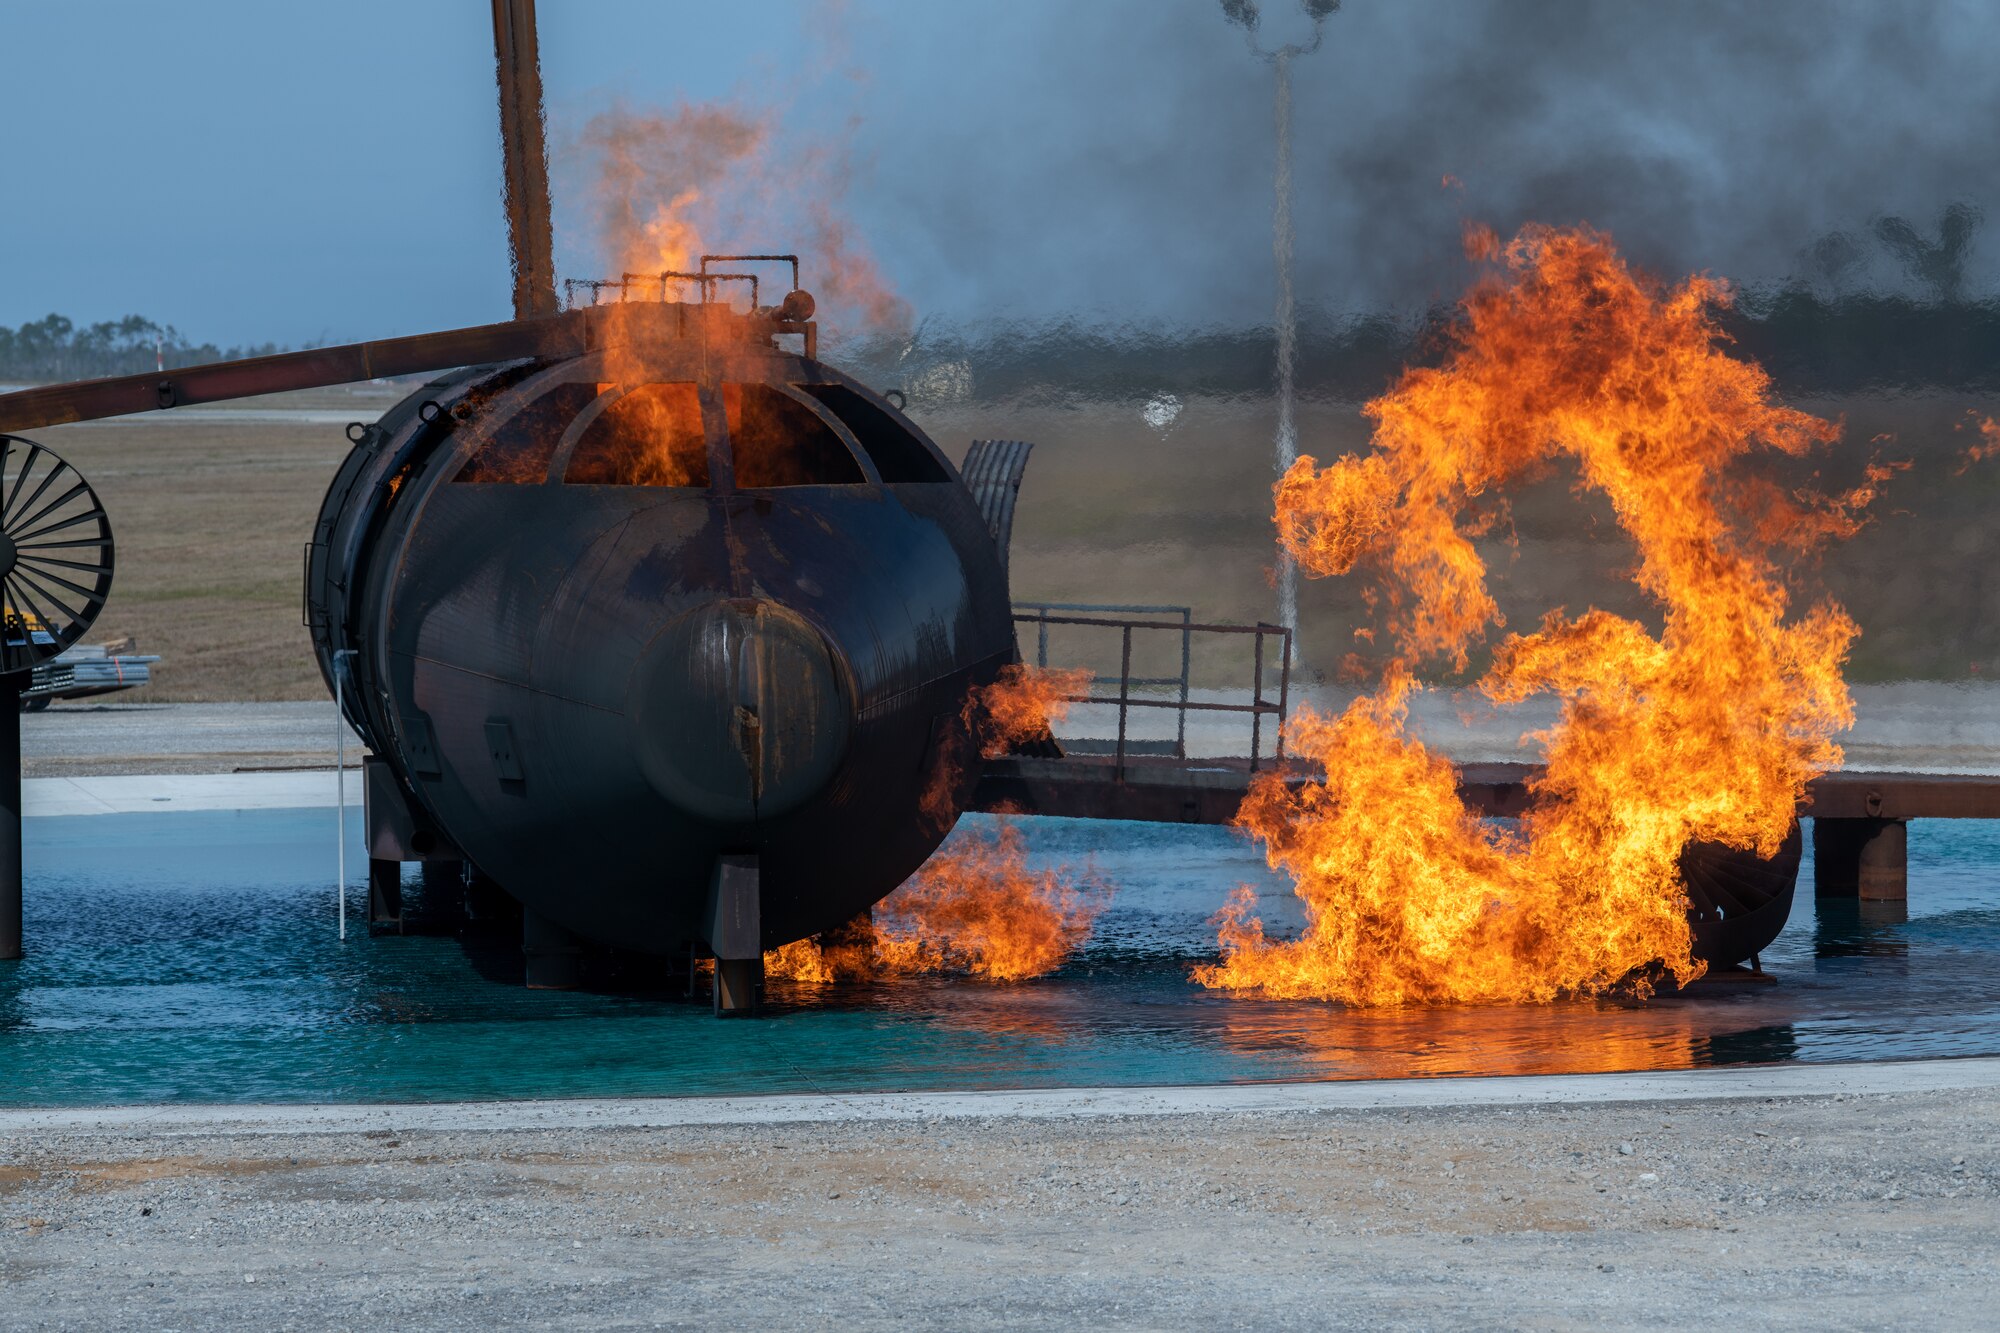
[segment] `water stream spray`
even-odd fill
[[[1274,314],[1277,423],[1274,444],[1276,474],[1282,476],[1298,457],[1295,412],[1297,335],[1293,265],[1295,236],[1292,214],[1291,93],[1291,64],[1294,58],[1317,50],[1322,40],[1324,20],[1339,8],[1339,0],[1301,0],[1301,6],[1311,23],[1310,38],[1266,50],[1257,39],[1261,15],[1256,0],[1221,0],[1226,20],[1243,28],[1248,46],[1254,55],[1273,64],[1275,75],[1274,112],[1276,147],[1273,249],[1276,278],[1276,298]],[[1275,566],[1279,623],[1292,633],[1296,660],[1298,620],[1297,600],[1298,570],[1296,562],[1280,543]]]

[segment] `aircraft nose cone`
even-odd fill
[[[669,622],[646,649],[634,673],[628,705],[642,768],[657,791],[683,810],[718,822],[745,823],[795,810],[826,786],[844,756],[852,722],[847,672],[837,650],[807,621],[782,605],[754,599],[733,599],[704,605]]]

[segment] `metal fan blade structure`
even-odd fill
[[[0,434],[0,676],[25,673],[74,645],[91,628],[107,599],[113,575],[115,548],[105,508],[83,474],[53,451],[21,437]]]

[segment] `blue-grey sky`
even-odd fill
[[[2000,98],[2000,11],[1983,2],[1884,4],[1877,0],[1689,0],[1349,0],[1295,76],[1301,299],[1335,311],[1411,305],[1458,290],[1460,222],[1596,221],[1648,265],[1772,281],[1800,271],[1805,247],[1834,228],[1858,237],[1827,281],[1894,283],[1899,264],[1868,237],[1871,218],[1903,213],[1925,231],[1954,199],[2000,211],[1991,168]],[[1256,322],[1270,308],[1271,79],[1210,0],[745,0],[728,3],[541,0],[541,38],[553,145],[560,156],[595,112],[718,100],[773,120],[785,141],[844,159],[844,197],[828,198],[918,315],[1014,314],[1232,323]],[[84,321],[140,312],[217,343],[378,336],[505,317],[508,295],[489,14],[485,0],[205,0],[37,4],[0,2],[0,323],[58,311]],[[582,277],[602,270],[572,189],[557,201],[559,271]],[[1273,37],[1298,24],[1291,0],[1264,0]],[[1972,257],[1974,287],[1992,288],[1997,246]],[[794,237],[762,234],[710,241],[784,248]]]

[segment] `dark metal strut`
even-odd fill
[[[23,955],[22,790],[20,742],[20,694],[31,678],[26,672],[0,676],[0,961],[20,959]]]
[[[514,277],[513,304],[516,320],[554,315],[558,309],[552,250],[551,209],[534,0],[491,0],[504,163],[505,199]]]
[[[301,351],[159,372],[46,386],[0,395],[0,433],[268,394],[533,357],[560,358],[579,356],[590,350],[602,322],[586,310],[545,317]]]

